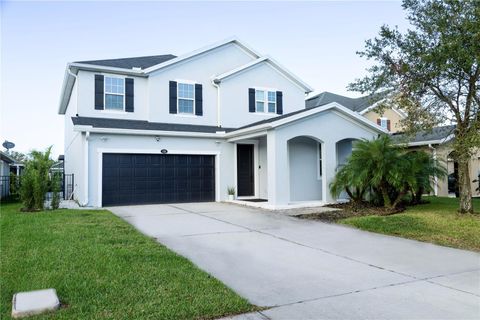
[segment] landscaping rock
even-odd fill
[[[14,294],[12,304],[12,318],[20,318],[40,314],[45,312],[54,311],[60,307],[60,303],[56,293],[56,289],[43,289],[45,290],[40,290],[25,292],[21,292]]]

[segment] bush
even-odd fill
[[[52,196],[51,207],[54,210],[59,208],[60,199],[59,194],[59,193],[61,189],[60,183],[61,185],[61,178],[59,173],[53,173],[51,177]]]
[[[419,203],[422,195],[432,189],[431,184],[435,176],[442,179],[446,174],[446,170],[428,153],[421,151],[408,151],[394,144],[388,135],[383,135],[373,140],[362,140],[355,143],[353,150],[345,165],[339,170],[330,186],[331,193],[337,197],[344,190],[354,202],[365,201],[368,194],[371,203],[383,206],[388,209],[392,210],[398,207],[404,197],[408,194],[412,194],[412,203]]]
[[[25,167],[20,188],[20,199],[23,204],[23,210],[27,211],[44,210],[44,205],[45,195],[49,188],[50,182],[49,175],[49,171],[54,162],[50,157],[51,151],[51,146],[45,152],[33,151],[29,154],[29,158],[25,163]]]

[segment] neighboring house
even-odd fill
[[[408,137],[403,134],[401,130],[402,127],[400,121],[407,116],[404,112],[396,108],[386,109],[383,114],[379,114],[374,110],[378,99],[372,96],[368,96],[356,98],[351,98],[327,92],[323,92],[306,99],[305,103],[307,108],[318,107],[333,102],[337,102],[385,128],[393,135],[394,139],[406,144],[410,150],[421,149],[433,154],[447,169],[449,175],[444,179],[436,180],[434,186],[434,195],[447,196],[454,194],[454,188],[456,173],[456,166],[451,156],[452,149],[451,142],[454,137],[453,131],[455,126],[443,126],[434,128],[431,132],[422,131],[417,133],[414,137]],[[475,190],[479,187],[479,183],[473,181],[479,179],[480,171],[480,151],[477,151],[472,158],[470,164],[470,176],[472,183],[472,191],[475,196],[479,196],[480,192]]]
[[[299,203],[314,202],[324,203],[335,201],[327,189],[335,174],[335,169],[350,153],[353,140],[363,138],[371,139],[386,130],[338,103],[333,102],[314,108],[305,108],[305,96],[313,89],[270,57],[261,55],[237,39],[233,38],[178,57],[171,55],[75,62],[67,65],[58,113],[65,115],[65,173],[75,175],[75,197],[82,205],[95,206],[154,203],[210,201],[227,200],[227,187],[235,186],[238,199],[267,200],[266,207],[277,208]]]
[[[16,160],[6,153],[2,151],[0,151],[0,198],[2,198],[7,195],[9,194],[10,186],[10,166],[14,164]]]
[[[401,110],[396,108],[392,108],[384,110],[383,114],[379,114],[375,109],[376,103],[379,99],[375,96],[367,96],[356,98],[352,98],[328,92],[322,92],[322,93],[309,97],[306,101],[306,107],[309,108],[321,106],[333,102],[337,102],[353,111],[357,112],[371,121],[376,123],[382,127],[392,133],[398,132],[402,130],[400,121],[406,117],[406,114]]]
[[[457,166],[451,155],[453,150],[451,144],[454,138],[454,125],[436,127],[431,131],[425,131],[419,132],[413,137],[408,137],[401,133],[394,134],[393,138],[397,141],[404,143],[412,150],[422,150],[432,154],[447,170],[448,176],[443,179],[437,179],[434,183],[434,190],[433,194],[440,196],[451,196],[455,195],[455,185],[458,175]],[[480,150],[477,150],[472,157],[469,164],[471,185],[473,196],[480,196],[480,192],[475,190],[479,187],[479,181],[473,181],[479,179],[480,173]]]

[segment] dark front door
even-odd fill
[[[102,166],[102,202],[103,206],[116,205],[145,204],[164,203],[187,202],[215,201],[215,160],[213,155],[180,155],[158,154],[104,154]]]
[[[238,196],[254,196],[254,146],[251,144],[238,144],[237,147],[237,192]]]

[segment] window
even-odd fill
[[[178,83],[178,113],[181,114],[194,114],[194,106],[195,102],[194,97],[194,84],[182,83]]]
[[[276,111],[276,92],[268,91],[268,112],[271,113],[275,113]]]
[[[256,112],[263,113],[276,113],[276,91],[259,90],[255,90],[256,110]]]
[[[256,112],[265,112],[265,91],[260,90],[256,90],[255,94],[256,102]]]
[[[317,154],[317,174],[317,178],[319,181],[322,177],[323,172],[322,171],[322,144],[320,143],[318,143]]]
[[[380,126],[385,129],[389,129],[387,128],[388,124],[387,125],[388,119],[386,118],[381,118],[380,121]]]
[[[124,80],[123,78],[105,77],[105,110],[124,110],[124,105],[125,89]]]

